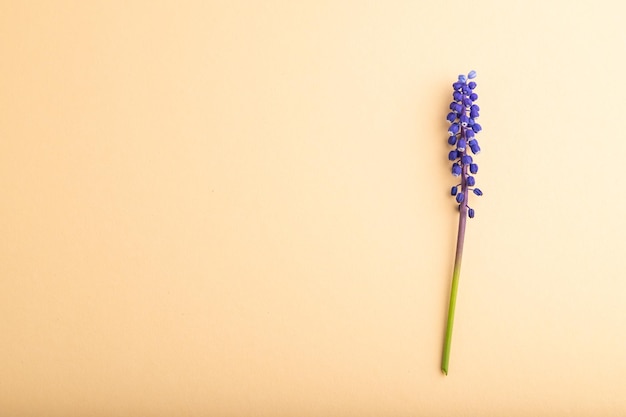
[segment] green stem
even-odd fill
[[[442,371],[446,376],[448,373],[449,361],[454,318],[460,273],[460,267],[461,261],[459,257],[455,263],[455,266],[452,281],[452,285],[450,297],[446,332],[443,350],[442,362],[441,367]]]
[[[451,292],[450,296],[446,331],[443,349],[441,369],[444,374],[448,374],[449,361],[454,320],[457,296],[461,267],[468,208],[467,203],[469,192],[466,179],[467,177],[466,167],[464,167],[461,177],[461,191],[464,195],[464,199],[460,206],[459,223],[455,261],[451,287]]]

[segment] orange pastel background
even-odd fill
[[[10,1],[0,1],[0,413],[4,416],[608,416],[626,415],[626,320],[624,135],[621,124],[626,112],[626,7],[619,1]],[[477,180],[486,196],[472,200],[478,216],[469,222],[449,375],[444,378],[439,369],[457,225],[448,164],[445,115],[456,75],[476,69],[483,130]]]

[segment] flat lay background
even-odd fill
[[[589,416],[623,416],[626,412],[626,311],[624,181],[626,90],[626,3],[618,1],[60,1],[3,1],[0,11],[0,414],[8,416]],[[477,182],[486,195],[469,200],[478,213],[468,226],[449,374],[444,378],[439,369],[458,218],[451,196],[445,117],[456,75],[476,69],[482,127]]]

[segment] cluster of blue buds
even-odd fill
[[[447,118],[451,125],[448,130],[449,135],[448,143],[455,148],[449,152],[448,159],[453,162],[451,171],[453,175],[460,178],[461,182],[451,188],[451,195],[455,197],[460,212],[466,211],[469,217],[473,218],[475,214],[474,210],[468,206],[468,196],[470,191],[480,197],[483,193],[479,188],[475,188],[475,179],[473,175],[478,172],[478,167],[470,153],[476,155],[481,151],[476,135],[483,128],[475,121],[479,116],[480,109],[478,105],[474,104],[479,97],[474,91],[476,84],[473,80],[476,76],[476,71],[470,71],[467,76],[459,74],[458,81],[453,84],[453,98]]]

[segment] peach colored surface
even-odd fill
[[[367,1],[2,1],[0,12],[0,416],[626,416],[626,232],[624,167],[626,98],[626,8],[621,1]],[[439,370],[457,221],[449,189],[445,114],[456,75],[476,68],[482,126],[479,183],[486,196],[473,202],[478,216],[469,223],[449,376]]]

